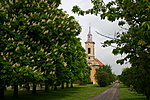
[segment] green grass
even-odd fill
[[[5,92],[5,96],[7,100],[86,100],[96,95],[105,90],[113,85],[113,84],[107,87],[100,87],[97,85],[89,84],[87,85],[75,85],[75,87],[73,88],[69,88],[54,90],[52,90],[48,92],[44,92],[43,90],[37,91],[37,94],[36,95],[32,95],[31,92],[23,91],[19,91],[19,97],[16,99],[12,98],[13,91],[7,91]]]
[[[147,100],[145,95],[144,97],[142,94],[138,94],[138,93],[134,91],[130,91],[128,87],[122,84],[120,84],[120,100]]]

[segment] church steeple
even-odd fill
[[[94,60],[94,46],[95,42],[93,42],[92,37],[91,31],[91,27],[89,25],[89,32],[87,36],[88,36],[87,41],[85,43],[86,53],[88,54],[87,57],[88,59],[93,60]]]
[[[91,28],[89,25],[89,31],[88,36],[88,40],[92,40]]]
[[[91,27],[89,24],[89,32],[87,36],[88,36],[86,43],[87,42],[94,42],[92,40]]]
[[[89,24],[89,33],[91,33],[91,26]]]

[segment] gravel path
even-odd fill
[[[110,88],[108,88],[108,89],[93,97],[87,100],[119,100],[120,91],[119,90],[120,85],[121,84],[117,83],[115,85]]]

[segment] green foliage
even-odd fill
[[[109,82],[109,74],[107,72],[103,71],[97,71],[95,75],[95,76],[100,87],[103,87],[108,86]]]
[[[0,27],[0,45],[0,50],[1,54],[0,59],[0,83],[2,89],[6,85],[14,84],[12,85],[20,85],[26,82],[34,83],[35,84],[39,84],[44,81],[49,82],[53,85],[56,83],[64,82],[69,81],[67,82],[72,82],[77,79],[85,78],[87,76],[87,72],[86,67],[87,67],[86,60],[86,56],[85,51],[81,45],[80,40],[76,37],[81,33],[81,28],[78,23],[75,21],[74,17],[71,17],[61,10],[56,7],[60,4],[60,0],[43,0],[45,1],[39,0],[16,0],[18,1],[10,0],[2,0],[0,3],[0,10],[1,8],[0,16],[1,20]]]
[[[100,68],[96,69],[96,77],[97,81],[98,79],[100,74],[99,73],[102,71],[106,72],[108,75],[107,84],[109,85],[116,80],[115,76],[116,75],[112,74],[112,70],[110,65],[102,65],[104,66],[100,66],[98,67]],[[97,74],[99,74],[98,77]],[[100,76],[100,77],[101,77],[102,76]]]
[[[146,98],[150,97],[147,95],[150,93],[150,89],[148,88],[149,86],[150,78],[147,76],[150,74],[146,73],[150,71],[150,70],[145,70],[141,68],[143,67],[130,67],[132,68],[128,68],[124,69],[121,75],[120,80],[126,85],[132,89],[136,90],[136,92],[144,94],[148,97]],[[144,76],[145,78],[142,77]]]
[[[95,76],[99,85],[102,87],[109,85],[113,82],[116,80],[114,79],[116,79],[114,74],[112,74],[112,70],[110,65],[103,65],[105,66],[100,66],[98,67],[100,68],[96,69],[96,73]]]
[[[120,81],[122,82],[129,87],[130,87],[130,86],[132,83],[133,78],[131,74],[133,70],[130,69],[132,68],[128,68],[124,69],[120,77]]]

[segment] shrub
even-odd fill
[[[95,75],[95,79],[96,78],[98,83],[100,87],[103,87],[108,86],[109,82],[109,74],[107,72],[103,71],[97,71]]]

